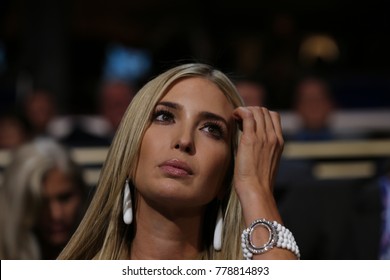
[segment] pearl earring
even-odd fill
[[[125,184],[123,202],[123,219],[124,223],[128,225],[132,223],[133,218],[132,205],[130,189],[128,179],[126,179]]]
[[[222,242],[223,224],[222,207],[219,207],[218,212],[218,214],[215,227],[213,243],[213,246],[215,250],[220,251],[222,246]]]

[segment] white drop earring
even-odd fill
[[[123,201],[123,220],[125,224],[129,225],[132,223],[133,217],[132,205],[131,194],[128,179],[126,179],[125,183]]]
[[[220,206],[218,210],[218,213],[215,228],[214,233],[213,246],[215,250],[220,251],[222,246],[222,242],[223,224],[222,207]]]

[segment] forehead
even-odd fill
[[[220,88],[214,83],[207,79],[199,77],[188,77],[180,80],[173,84],[162,99],[162,101],[168,101],[178,103],[182,105],[186,108],[190,108],[202,111],[206,111],[219,114],[227,119],[229,118],[234,108]]]
[[[42,189],[44,198],[45,197],[52,197],[65,192],[71,191],[76,188],[76,187],[70,175],[67,174],[62,171],[58,168],[54,168],[50,170],[49,170],[44,178],[43,183],[43,189]]]

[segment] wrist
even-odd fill
[[[273,195],[270,191],[266,191],[262,192],[257,191],[252,193],[248,192],[243,195],[238,195],[243,212],[245,223],[249,227],[250,223],[259,217],[262,217],[269,220],[275,220],[281,223],[281,219],[277,205]]]
[[[238,196],[239,196],[240,200],[247,200],[260,199],[264,198],[265,199],[268,197],[273,197],[272,187],[268,184],[265,184],[256,179],[248,179],[244,180],[235,180],[234,185]]]

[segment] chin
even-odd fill
[[[62,246],[66,244],[69,240],[70,238],[69,234],[51,234],[48,238],[49,243],[53,246]]]

